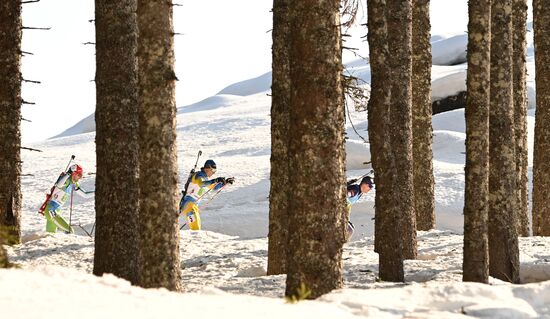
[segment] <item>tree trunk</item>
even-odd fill
[[[368,2],[368,26],[369,60],[371,67],[371,94],[368,104],[368,120],[370,149],[373,169],[375,170],[375,183],[376,187],[375,200],[375,251],[379,253],[381,245],[401,243],[395,240],[396,237],[401,238],[400,228],[394,228],[399,232],[384,233],[383,230],[393,226],[386,226],[393,221],[389,216],[392,198],[391,191],[391,162],[389,150],[389,135],[388,135],[390,95],[389,69],[387,65],[388,53],[387,38],[386,9],[384,0],[373,0]],[[403,250],[400,245],[398,250]],[[390,237],[384,239],[385,235]]]
[[[7,232],[6,244],[16,244],[20,242],[21,234],[20,224],[21,212],[21,158],[20,154],[21,140],[20,122],[21,118],[21,105],[22,101],[21,94],[21,30],[22,26],[21,17],[21,1],[3,1],[0,5],[0,173],[0,228],[4,228]]]
[[[403,232],[403,259],[415,259],[417,254],[416,233],[416,218],[414,208],[414,201],[412,155],[412,87],[411,81],[412,71],[412,2],[408,0],[387,0],[388,9],[387,13],[388,29],[388,46],[391,53],[389,57],[391,89],[390,116],[390,124],[392,128],[389,135],[393,159],[392,172],[394,180],[392,184],[393,216],[402,216],[401,228]]]
[[[107,272],[128,280],[133,284],[137,284],[138,264],[138,206],[139,200],[138,167],[138,107],[137,84],[137,23],[136,18],[137,0],[114,1],[95,0],[96,50],[96,155],[97,159],[96,196],[95,204],[96,212],[96,222],[94,264],[94,274],[100,276]]]
[[[550,123],[550,39],[548,35],[550,31],[550,7],[547,2],[538,0],[533,0],[534,35],[535,47],[536,87],[536,104],[534,154],[533,167],[533,234],[536,236],[550,236],[550,129],[547,124]]]
[[[516,194],[517,180],[515,160],[515,144],[512,88],[513,84],[512,71],[512,26],[511,22],[512,0],[494,0],[492,4],[491,45],[491,83],[490,90],[491,94],[490,113],[490,161],[489,184],[489,245],[490,275],[497,278],[515,283],[519,282],[519,254],[516,219]]]
[[[432,140],[432,116],[431,93],[431,65],[432,59],[430,37],[430,31],[429,0],[413,0],[412,50],[413,54],[412,61],[412,119],[413,127],[414,201],[416,216],[416,226],[418,230],[429,230],[435,228],[435,209],[434,186]]]
[[[0,239],[0,269],[3,268],[8,268],[12,265],[9,262],[7,253],[2,244],[3,240],[1,239]]]
[[[176,291],[181,290],[181,271],[179,265],[179,244],[177,190],[176,124],[175,86],[172,8],[172,1],[154,1],[138,0],[137,16],[139,32],[138,46],[139,111],[140,209],[139,284],[145,288],[162,287]]]
[[[344,123],[345,119],[342,82],[341,43],[339,1],[306,0],[289,2],[291,44],[289,53],[291,90],[290,110],[289,150],[290,170],[293,180],[290,191],[293,195],[293,200],[289,202],[289,239],[287,265],[286,296],[294,296],[298,294],[297,290],[303,285],[312,292],[309,298],[316,298],[335,289],[343,287],[341,262],[342,248],[345,239],[346,201],[345,178]]]
[[[289,45],[289,37],[288,0],[274,0],[273,7],[272,86],[271,121],[271,159],[269,207],[268,264],[267,271],[268,275],[286,274],[286,249],[288,245],[288,222],[289,212],[288,207],[290,199],[289,188],[289,161],[288,154],[289,140],[288,136],[289,126],[290,82],[288,51]]]
[[[528,199],[528,159],[527,124],[527,102],[526,79],[526,34],[527,12],[528,8],[526,0],[513,0],[513,15],[512,19],[513,31],[513,75],[514,123],[516,146],[516,168],[518,176],[517,196],[518,234],[521,236],[529,236]]]
[[[463,280],[477,282],[488,283],[489,271],[488,230],[489,172],[489,119],[490,91],[486,88],[490,88],[491,8],[490,0],[470,1],[469,3],[468,45],[467,94],[467,102],[465,111],[466,125],[466,155],[464,209],[464,239]]]

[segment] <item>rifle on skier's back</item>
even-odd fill
[[[195,174],[197,165],[200,157],[202,155],[202,151],[200,149],[197,156],[196,162],[193,168],[190,172],[188,176],[188,178],[182,191],[182,200],[185,198],[187,191],[189,185],[194,174]]]
[[[67,166],[63,172],[61,172],[58,178],[54,184],[46,195],[46,199],[40,207],[38,211],[39,214],[44,215],[44,212],[47,205],[54,191],[55,187],[55,186],[60,179],[66,174],[71,164],[75,158],[75,155],[71,155],[71,157]]]

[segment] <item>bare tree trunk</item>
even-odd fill
[[[0,239],[0,269],[3,268],[8,268],[12,265],[9,262],[7,253],[2,244],[3,240]]]
[[[181,290],[181,271],[179,265],[179,244],[177,190],[176,126],[174,54],[172,11],[172,1],[158,0],[154,1],[138,0],[137,18],[139,31],[138,46],[139,111],[140,207],[139,285],[145,287],[161,287],[177,291]]]
[[[431,93],[431,69],[432,59],[430,37],[430,29],[429,0],[413,0],[412,51],[412,107],[413,141],[414,206],[416,214],[416,226],[418,230],[429,230],[435,228],[435,208],[432,139],[432,116]]]
[[[514,123],[516,146],[516,168],[518,176],[517,196],[518,234],[521,236],[529,236],[528,199],[528,155],[527,132],[527,102],[526,79],[526,34],[527,12],[528,9],[526,0],[513,0],[513,13],[512,17],[513,33],[513,75]]]
[[[411,1],[388,0],[386,12],[388,52],[393,52],[387,55],[387,63],[389,67],[390,101],[388,110],[389,124],[394,128],[384,137],[389,144],[382,154],[387,154],[387,160],[380,164],[389,169],[383,176],[389,183],[387,187],[392,202],[388,203],[387,215],[378,230],[379,275],[382,280],[389,281],[404,281],[403,259],[410,256],[413,250],[410,244],[415,244],[416,239],[405,244],[405,238],[411,239],[411,228],[416,233],[416,226],[410,223],[410,218],[414,218],[414,204],[412,200],[412,125],[411,112],[412,94],[411,90],[412,52],[411,42],[412,30],[412,14]],[[406,165],[398,170],[397,166],[401,164]]]
[[[466,125],[466,156],[465,179],[464,212],[464,239],[463,280],[468,281],[487,283],[489,278],[488,223],[489,185],[489,121],[490,91],[486,88],[490,88],[491,12],[491,0],[469,1],[468,47],[467,92],[467,103],[465,111]]]
[[[548,37],[550,30],[550,7],[546,1],[533,0],[533,6],[535,53],[536,81],[536,104],[534,154],[533,169],[533,235],[538,236],[550,236],[550,129],[547,124],[550,123],[550,40]]]
[[[289,32],[290,28],[288,14],[289,0],[273,0],[273,10],[272,85],[271,128],[271,159],[269,207],[268,264],[267,271],[268,275],[282,274],[286,272],[286,249],[288,245],[288,223],[290,195],[289,190],[289,160],[288,156],[289,140],[289,114],[290,92],[289,55],[288,51],[289,45]]]
[[[339,0],[323,1],[319,0],[289,1],[289,10],[291,25],[291,44],[289,53],[291,90],[290,108],[290,146],[289,150],[290,170],[293,180],[290,190],[294,197],[289,203],[289,239],[287,265],[286,296],[298,295],[297,290],[303,285],[312,292],[309,298],[316,298],[342,286],[342,267],[341,262],[342,248],[345,238],[346,202],[345,193],[344,108],[342,80],[341,45]]]
[[[22,26],[21,17],[21,1],[1,1],[0,6],[0,173],[0,228],[4,228],[7,232],[6,244],[16,244],[20,242],[21,234],[21,158],[20,154],[21,140],[20,122],[21,116],[21,31]]]
[[[401,228],[403,232],[403,259],[415,259],[417,254],[416,231],[416,218],[414,208],[413,173],[412,160],[412,86],[411,82],[412,70],[412,2],[408,0],[387,0],[388,42],[389,52],[393,52],[389,57],[391,89],[390,121],[392,129],[389,134],[393,159],[392,173],[394,178],[392,185],[393,205],[393,217],[402,216]]]
[[[96,223],[94,261],[94,274],[100,276],[107,272],[128,280],[133,284],[137,284],[138,264],[138,206],[139,200],[138,167],[138,112],[137,79],[137,23],[136,18],[137,0],[115,1],[95,0],[96,14],[95,18],[96,32],[96,154],[97,158],[96,179]]]
[[[375,182],[376,186],[375,201],[375,252],[380,253],[381,245],[389,244],[394,245],[401,243],[394,238],[401,238],[401,229],[396,227],[394,232],[386,233],[382,231],[394,226],[386,226],[393,221],[389,216],[392,199],[391,190],[392,177],[388,129],[389,121],[390,90],[391,86],[390,82],[389,69],[387,65],[388,55],[387,32],[385,0],[372,0],[367,2],[368,8],[368,26],[369,60],[371,68],[371,93],[368,105],[368,115],[369,139],[372,165],[376,175]],[[401,246],[393,249],[403,250]],[[383,236],[391,236],[386,238]]]
[[[515,144],[512,89],[513,84],[512,73],[512,26],[511,22],[512,0],[494,0],[492,4],[491,45],[491,75],[490,134],[489,210],[489,245],[490,275],[497,278],[515,283],[519,282],[519,253],[517,233],[516,191],[517,181],[515,155]]]

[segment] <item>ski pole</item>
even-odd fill
[[[201,208],[201,209],[205,209],[212,200],[225,188],[227,184],[224,185],[211,197],[209,199]]]
[[[220,183],[216,182],[216,183],[214,187],[210,188],[203,194],[195,200],[198,202],[213,189],[215,188],[215,186],[218,186],[216,185]]]
[[[73,202],[73,196],[75,189],[74,185],[73,183],[72,187],[70,203],[70,212],[69,221],[69,225],[72,226],[72,218]]]
[[[212,199],[216,197],[227,184],[223,186],[210,198],[209,199],[201,208],[202,209],[206,208],[208,205],[212,200]],[[187,225],[187,222],[186,222],[178,229],[181,230]],[[209,192],[208,191],[199,198],[199,199],[203,197],[202,196],[207,195],[205,194]]]

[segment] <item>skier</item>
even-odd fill
[[[346,240],[349,241],[354,233],[354,226],[349,219],[350,214],[352,205],[356,203],[360,199],[362,195],[368,193],[373,187],[373,182],[370,176],[365,176],[359,184],[351,183],[348,182],[347,191],[348,224],[347,227],[347,236]]]
[[[179,206],[179,211],[186,218],[188,226],[192,230],[201,230],[201,225],[200,212],[198,204],[204,195],[212,190],[219,190],[228,183],[231,184],[234,182],[234,178],[228,178],[220,177],[213,179],[209,179],[216,171],[216,163],[210,159],[205,162],[203,167],[201,167],[200,171],[193,174],[186,190],[185,196],[181,199]]]
[[[77,191],[81,195],[88,197],[87,195],[95,192],[93,191],[87,191],[82,189],[79,185],[78,181],[82,178],[83,170],[81,166],[77,164],[72,164],[66,172],[60,175],[54,186],[50,197],[49,198],[44,211],[44,215],[46,219],[46,231],[49,232],[55,233],[58,228],[68,233],[73,233],[74,231],[67,221],[59,214],[61,206],[72,196],[73,191]]]

